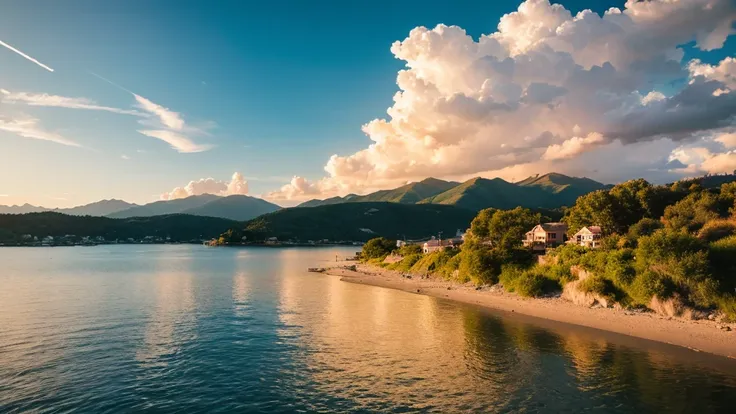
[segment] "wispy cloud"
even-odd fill
[[[89,99],[80,97],[68,97],[56,95],[27,93],[28,92],[11,92],[4,89],[0,89],[0,97],[3,102],[14,104],[23,104],[31,106],[50,107],[55,107],[73,109],[104,111],[120,114],[144,117],[148,115],[136,110],[129,110],[118,108],[99,105],[95,102]]]
[[[48,141],[68,146],[81,147],[81,145],[74,141],[66,138],[55,132],[49,131],[42,128],[39,123],[39,120],[34,118],[14,119],[4,119],[0,118],[0,131],[4,131],[12,133],[25,138]]]
[[[164,130],[138,130],[142,134],[154,138],[162,140],[181,153],[195,153],[207,151],[213,147],[210,145],[205,145],[197,144],[187,137],[174,131]]]
[[[158,117],[163,125],[171,129],[178,131],[182,131],[186,125],[180,114],[153,102],[137,94],[133,94],[140,108]]]
[[[130,160],[131,158],[127,155],[123,154],[122,156],[121,154],[121,159],[126,160]]]
[[[54,69],[53,69],[21,51],[10,45],[0,40],[0,45],[14,52],[28,60],[49,71],[54,73]]]

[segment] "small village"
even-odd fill
[[[544,254],[549,250],[565,244],[573,244],[588,248],[598,248],[603,235],[600,226],[589,226],[580,228],[572,237],[568,237],[568,224],[560,222],[550,222],[537,225],[526,233],[521,241],[522,245],[537,254]],[[397,249],[412,244],[418,244],[422,246],[422,253],[427,254],[448,249],[460,248],[470,231],[468,228],[465,232],[458,230],[455,236],[445,239],[433,236],[429,241],[413,241],[397,240],[396,245]]]

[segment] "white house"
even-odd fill
[[[570,242],[582,246],[592,248],[596,248],[600,246],[600,241],[602,237],[602,231],[600,226],[588,226],[582,228],[571,238]]]
[[[524,238],[522,240],[523,246],[532,248],[534,250],[546,250],[544,249],[558,246],[564,243],[568,227],[565,223],[557,222],[553,222],[551,223],[545,223],[537,225],[533,229],[526,233]]]

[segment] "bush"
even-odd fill
[[[398,254],[402,256],[408,256],[412,255],[421,254],[423,253],[422,246],[421,246],[417,244],[408,244],[399,248],[396,252]]]
[[[605,267],[602,275],[607,279],[611,281],[620,288],[628,287],[633,281],[636,275],[633,263],[634,258],[632,249],[621,249],[612,251],[604,255],[605,263]]]
[[[736,234],[736,221],[729,219],[724,219],[720,220],[713,220],[706,223],[699,231],[697,237],[706,242],[713,242]]]
[[[551,290],[550,280],[540,273],[532,269],[522,273],[515,281],[514,290],[517,294],[526,297],[537,297],[542,295],[546,291]]]
[[[393,251],[396,246],[396,241],[387,239],[382,237],[372,239],[365,243],[362,249],[362,258],[365,260],[374,259],[378,258],[383,259]]]
[[[495,283],[498,279],[498,275],[500,272],[501,261],[495,251],[482,248],[463,248],[459,256],[460,261],[458,269],[463,278],[467,278],[476,285],[491,284]]]
[[[398,262],[394,263],[387,267],[390,269],[404,272],[408,272],[412,267],[417,262],[422,259],[422,253],[418,254],[411,254],[404,256],[402,260]]]
[[[674,291],[674,287],[667,278],[651,270],[648,270],[636,276],[631,287],[628,291],[629,295],[638,303],[647,306],[653,296],[663,299],[671,297]]]
[[[660,229],[665,226],[658,220],[650,218],[644,218],[633,225],[629,228],[628,235],[631,238],[635,240],[641,237],[646,236],[653,234],[656,230]]]

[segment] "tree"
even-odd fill
[[[367,259],[384,258],[392,252],[396,246],[396,241],[387,239],[383,237],[374,238],[365,243],[362,249],[362,258]]]
[[[520,207],[510,210],[504,210],[495,212],[491,218],[489,225],[489,239],[494,247],[509,250],[521,245],[524,234],[536,225],[540,223],[541,218],[541,214],[535,213],[528,209]]]
[[[495,214],[500,210],[493,208],[488,208],[480,211],[472,221],[470,228],[470,233],[475,237],[481,240],[486,240],[490,235],[490,224],[491,220]]]
[[[682,200],[673,205],[666,207],[663,220],[668,228],[676,230],[684,230],[689,232],[693,232],[697,231],[704,226],[706,222],[720,218],[725,216],[728,211],[728,205],[724,204],[717,196],[710,192],[703,191],[690,194]]]

